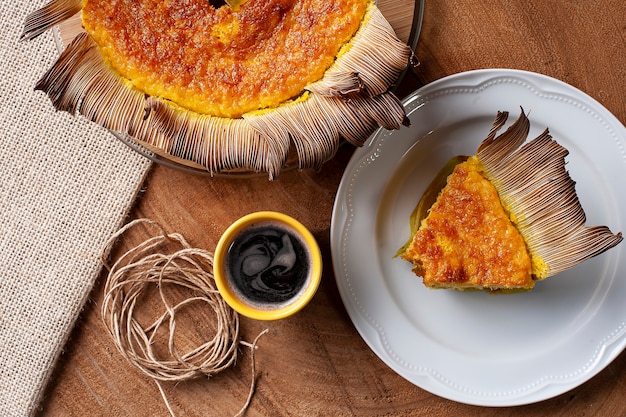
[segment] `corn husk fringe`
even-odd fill
[[[296,151],[299,169],[318,168],[335,154],[342,138],[359,147],[376,128],[397,129],[409,123],[402,103],[389,89],[413,57],[411,49],[396,37],[393,29],[376,6],[372,5],[361,27],[322,79],[307,86],[302,97],[270,110],[264,109],[246,114],[238,119],[221,118],[190,111],[158,97],[150,97],[133,88],[104,62],[95,43],[86,32],[82,32],[68,45],[52,68],[47,71],[35,87],[48,95],[56,109],[83,116],[113,131],[128,135],[147,148],[161,155],[202,167],[212,174],[234,170],[265,171],[271,179],[278,175],[292,149]],[[51,27],[76,14],[83,7],[80,0],[55,0],[27,17],[22,39],[32,39]]]
[[[373,7],[368,19],[361,29],[356,33],[351,41],[345,56],[340,56],[329,69],[321,80],[304,87],[309,91],[325,96],[348,97],[365,93],[369,98],[385,93],[391,84],[396,81],[402,70],[407,66],[411,53],[411,49],[397,38],[393,29],[377,7]]]
[[[533,272],[536,279],[542,279],[555,275],[613,247],[622,241],[622,233],[613,234],[606,226],[586,227],[586,216],[577,196],[574,182],[565,168],[565,158],[568,154],[568,150],[553,140],[547,129],[537,137],[525,143],[530,127],[530,123],[522,108],[519,118],[503,133],[496,137],[497,132],[507,120],[508,112],[499,112],[488,137],[479,146],[477,156],[484,168],[486,176],[496,188],[504,207],[510,211],[512,219],[525,240],[531,255],[544,261],[548,268],[547,272],[541,273]]]
[[[29,14],[26,19],[24,28],[20,38],[22,40],[32,40],[54,26],[72,17],[82,9],[82,0],[56,0],[47,4],[42,8],[35,11]]]

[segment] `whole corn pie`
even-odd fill
[[[622,241],[622,233],[614,234],[605,226],[585,226],[585,214],[576,194],[574,182],[565,168],[565,157],[569,152],[554,140],[547,130],[533,140],[525,143],[529,130],[529,120],[522,110],[519,118],[501,135],[495,136],[506,121],[509,113],[499,112],[488,136],[480,145],[475,155],[451,163],[452,173],[445,178],[445,186],[439,191],[433,204],[423,214],[414,213],[416,228],[411,239],[398,253],[402,258],[412,263],[414,272],[423,278],[424,285],[430,288],[447,288],[461,290],[484,290],[500,292],[530,291],[537,281],[555,275],[611,248]]]
[[[380,125],[390,129],[398,129],[408,122],[402,104],[389,90],[400,74],[414,58],[409,47],[397,38],[392,28],[372,0],[256,0],[221,2],[201,0],[53,0],[27,17],[22,39],[32,39],[54,25],[79,14],[84,31],[75,38],[35,87],[48,95],[57,109],[84,116],[107,128],[130,136],[149,149],[185,164],[202,167],[212,173],[239,169],[268,172],[270,178],[277,176],[290,153],[297,154],[299,168],[317,167],[333,156],[342,138],[358,146]]]

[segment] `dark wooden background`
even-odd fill
[[[588,382],[556,398],[526,406],[506,408],[487,408],[470,406],[439,398],[403,380],[374,355],[357,333],[341,302],[332,269],[329,242],[332,205],[343,170],[354,149],[343,145],[337,156],[318,172],[285,172],[273,183],[262,177],[243,180],[204,178],[154,165],[128,218],[147,217],[162,223],[168,230],[183,233],[192,245],[212,251],[225,228],[242,215],[259,210],[278,210],[300,219],[314,234],[320,244],[324,259],[323,283],[312,302],[296,316],[281,321],[265,323],[241,318],[242,339],[250,341],[266,327],[270,332],[261,338],[256,356],[258,385],[246,416],[491,416],[514,417],[537,416],[581,416],[626,417],[626,353],[622,353],[612,364]],[[417,74],[407,76],[398,93],[403,96],[423,84],[462,71],[484,68],[513,68],[538,72],[563,80],[597,99],[622,122],[626,123],[626,3],[622,0],[588,1],[544,0],[427,0],[419,45],[416,52],[422,64]],[[120,356],[102,323],[100,313],[104,274],[96,285],[59,362],[41,405],[39,416],[169,416],[154,382],[141,374]],[[250,382],[250,351],[243,347],[236,365],[214,377],[163,386],[177,416],[235,416],[246,399]],[[409,1],[387,1],[378,4],[403,37],[407,37],[413,8]],[[135,245],[147,236],[139,228],[120,241],[114,252],[118,253]],[[186,330],[192,335],[207,326],[200,319]]]

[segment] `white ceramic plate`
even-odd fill
[[[440,396],[468,404],[492,406],[508,406],[537,402],[563,393],[590,379],[612,361],[626,346],[626,267],[624,243],[566,272],[538,283],[532,293],[493,295],[477,292],[464,293],[447,290],[428,290],[411,271],[409,263],[392,256],[409,237],[409,216],[429,182],[452,155],[472,154],[485,137],[498,110],[511,112],[507,125],[518,117],[520,105],[529,113],[532,138],[548,127],[556,140],[570,150],[567,167],[573,179],[589,225],[606,224],[613,232],[626,231],[626,195],[623,182],[626,177],[626,128],[600,104],[574,87],[543,75],[512,70],[480,70],[450,76],[423,87],[405,100],[412,126],[398,131],[379,130],[350,160],[338,191],[331,226],[331,247],[338,288],[351,319],[365,341],[388,366],[412,383]]]

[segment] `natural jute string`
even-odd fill
[[[213,278],[213,255],[207,251],[191,247],[180,233],[167,234],[159,224],[149,219],[137,219],[127,224],[110,238],[103,253],[110,253],[115,241],[132,227],[142,224],[158,229],[159,234],[148,239],[126,252],[111,267],[105,258],[101,260],[109,272],[105,286],[102,313],[103,322],[111,334],[118,349],[123,356],[145,374],[154,379],[171,415],[176,417],[166,397],[160,381],[182,381],[201,376],[210,377],[236,363],[238,344],[251,347],[252,380],[247,400],[236,416],[243,415],[250,403],[255,387],[256,376],[254,354],[258,340],[267,330],[258,335],[252,344],[239,340],[239,315],[228,306],[217,290]],[[179,352],[175,344],[176,314],[191,303],[204,303],[215,312],[216,328],[213,338],[185,353]],[[135,311],[141,304],[140,298],[156,287],[165,311],[150,326],[141,326]],[[166,357],[161,359],[153,347],[160,329],[168,334]],[[178,286],[191,292],[192,296],[174,304],[168,297],[165,288],[171,289]]]

